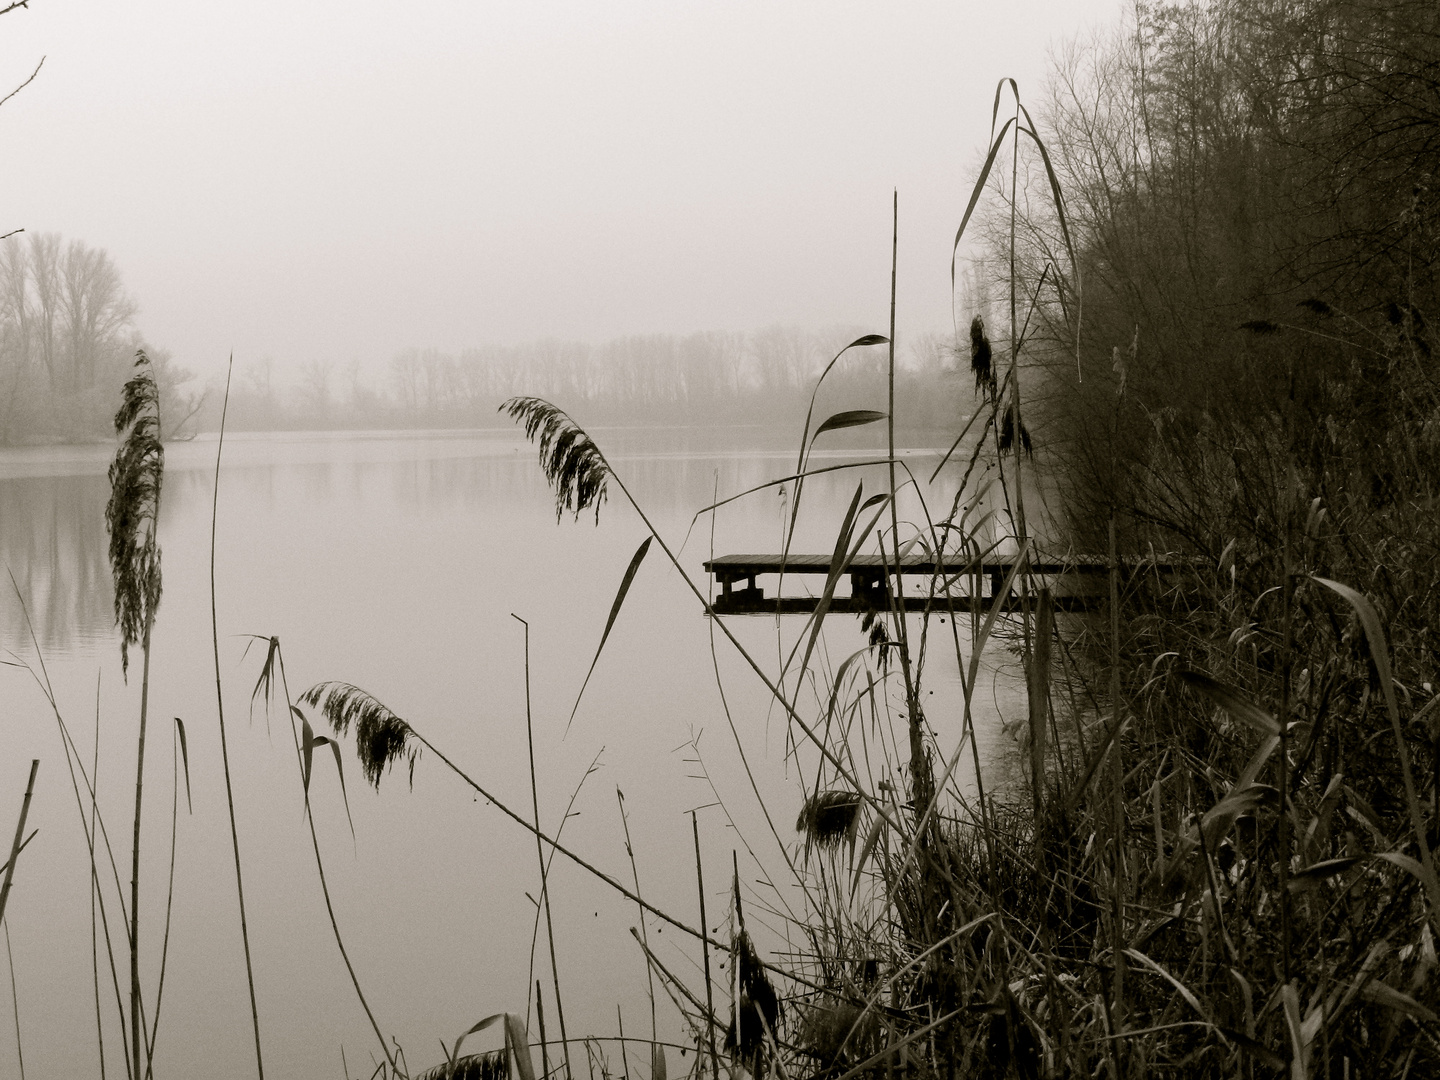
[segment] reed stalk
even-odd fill
[[[697,885],[702,935],[701,939],[705,993],[705,1022],[707,1049],[711,1065],[712,1080],[719,1080],[719,1062],[715,1044],[713,992],[710,963],[708,928],[705,907],[705,893],[698,827],[698,815],[692,810],[692,831],[695,850]]]
[[[39,759],[33,759],[30,768],[12,845],[6,865],[3,883],[0,883],[0,920],[3,920],[24,835],[24,829],[33,795],[35,778],[38,771]]]
[[[90,898],[92,941],[92,976],[94,995],[100,1080],[105,1080],[106,1068],[102,1013],[100,996],[97,909],[100,887],[95,854],[96,819],[98,814],[98,799],[95,792],[98,787],[98,770],[100,735],[100,675],[97,671],[96,688],[94,743],[91,774],[90,820],[86,835],[90,873]],[[110,950],[107,928],[107,953],[110,957],[113,971],[113,954]]]
[[[143,650],[131,864],[129,945],[130,961],[130,1053],[133,1080],[142,1077],[142,1055],[147,1052],[139,967],[140,933],[140,866],[144,768],[149,702],[150,647],[155,615],[161,596],[160,550],[157,537],[164,463],[159,391],[149,359],[143,351],[136,352],[135,373],[124,386],[121,405],[114,419],[115,433],[124,437],[109,471],[111,494],[105,515],[110,534],[110,561],[115,587],[115,617],[121,631],[122,669],[128,670],[128,648],[138,641]]]
[[[638,878],[638,867],[628,825],[623,793],[617,785],[616,792],[626,851],[632,870],[632,879],[637,896],[642,892]],[[652,1041],[658,1042],[658,1032],[653,973],[648,962],[646,968],[647,984],[652,1024]],[[648,931],[646,926],[644,908],[639,908],[639,926],[642,945],[648,950]],[[702,931],[705,929],[702,918]]]
[[[540,839],[541,834],[538,804],[538,785],[536,779],[530,680],[529,622],[511,612],[513,618],[520,622],[524,628],[524,663],[527,737],[537,858],[541,877],[540,894],[545,916],[557,1016],[560,1027],[562,1048],[565,1059],[567,1080],[573,1079],[558,973],[558,964],[548,888],[549,874]]]
[[[215,573],[216,563],[216,540],[218,524],[218,494],[233,366],[233,352],[227,365],[227,375],[217,443],[216,463],[212,493],[212,514],[209,559],[209,581],[212,639],[212,652],[214,664],[218,726],[222,755],[222,770],[225,782],[242,942],[242,950],[245,962],[258,1080],[264,1080],[263,1058],[254,975],[243,886],[242,861],[239,847],[232,776],[228,756],[228,739],[226,733],[218,641],[218,610]]]
[[[6,942],[7,956],[12,992],[12,1000],[13,1018],[16,1037],[17,1060],[20,1080],[25,1080],[25,1070],[18,1001],[18,991],[14,967],[13,952],[8,919],[3,922]]]

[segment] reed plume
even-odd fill
[[[357,752],[365,777],[377,790],[382,774],[396,761],[404,759],[408,762],[410,781],[413,787],[414,766],[420,750],[410,725],[364,690],[345,682],[325,681],[310,687],[298,699],[301,704],[318,709],[339,735],[347,734],[354,724]]]
[[[140,642],[143,658],[133,833],[129,947],[131,983],[131,1078],[141,1078],[142,1008],[139,971],[139,905],[140,839],[151,633],[161,594],[161,556],[157,533],[164,465],[159,394],[151,362],[143,350],[137,350],[134,375],[126,382],[114,421],[116,434],[125,436],[108,471],[112,492],[105,512],[110,538],[109,555],[114,582],[116,622],[121,631],[122,671],[128,672],[128,646]],[[153,1054],[153,1046],[146,1048],[147,1058]]]
[[[523,424],[527,439],[538,444],[539,460],[547,480],[555,490],[557,523],[568,510],[577,521],[581,512],[593,506],[597,525],[600,504],[606,501],[610,469],[594,442],[564,411],[542,399],[531,397],[514,397],[501,404],[500,410]]]
[[[819,847],[836,847],[842,839],[853,836],[858,821],[861,799],[856,793],[845,790],[816,791],[806,799],[797,818],[795,829]]]
[[[504,1050],[463,1056],[452,1064],[446,1063],[434,1067],[420,1074],[415,1080],[508,1080],[510,1075],[509,1056]]]
[[[972,320],[970,327],[971,351],[971,369],[975,378],[975,387],[977,391],[983,391],[987,401],[993,401],[997,393],[997,380],[992,361],[992,347],[986,334],[983,317],[977,315]]]
[[[108,471],[111,493],[105,515],[110,538],[109,555],[115,589],[114,612],[121,634],[122,667],[128,670],[128,648],[145,638],[161,598],[161,553],[156,536],[164,465],[164,450],[161,440],[159,394],[148,356],[140,349],[135,362],[136,372],[124,385],[121,405],[114,418],[115,434],[125,436]]]

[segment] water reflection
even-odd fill
[[[514,806],[529,806],[523,656],[515,611],[531,621],[540,813],[552,825],[597,753],[603,764],[579,796],[565,838],[619,877],[629,877],[615,814],[614,787],[624,787],[648,900],[684,913],[695,903],[693,880],[672,870],[694,858],[687,811],[696,806],[719,911],[739,836],[776,859],[717,694],[717,674],[762,791],[784,823],[797,814],[796,769],[816,770],[809,748],[787,756],[783,722],[751,673],[723,641],[712,661],[709,621],[657,550],[640,571],[568,734],[567,724],[619,580],[646,529],[615,488],[596,528],[590,515],[559,525],[531,447],[512,431],[408,435],[251,436],[228,441],[220,488],[216,586],[225,690],[262,1015],[277,1075],[320,1075],[333,1067],[339,1041],[363,1057],[368,1036],[320,906],[286,716],[245,724],[258,658],[244,655],[247,633],[280,636],[295,693],[319,679],[349,679],[376,693]],[[341,923],[383,1023],[417,1053],[492,1010],[525,1009],[534,843],[422,759],[412,792],[398,776],[378,795],[363,788],[349,758],[349,812],[329,771],[317,781],[316,811]],[[161,527],[166,591],[155,630],[154,715],[186,718],[196,811],[182,820],[174,965],[168,975],[161,1075],[252,1075],[216,726],[208,563],[215,441],[170,446]],[[134,687],[121,684],[114,640],[104,520],[107,450],[0,453],[0,553],[27,599],[63,712],[89,718],[102,672],[101,800],[115,827],[126,822],[125,784],[133,785]],[[48,1027],[26,1034],[57,1075],[94,1074],[93,1044],[72,1037],[92,1024],[87,861],[51,718],[32,688],[9,682],[22,755],[45,757],[33,875],[11,901],[21,985],[40,985]],[[780,438],[702,430],[642,433],[596,433],[614,467],[668,541],[679,546],[697,508],[789,472],[795,453]],[[628,933],[635,912],[568,865],[553,880],[559,947],[575,1029],[611,1033],[617,1002],[640,1014],[645,975]],[[679,558],[697,582],[713,541],[718,553],[778,549],[784,500],[771,488],[700,520]],[[857,484],[881,491],[886,470],[873,464],[809,481],[794,549],[827,552]],[[926,712],[947,754],[961,731],[955,662],[937,645],[927,664]],[[999,718],[1019,714],[1013,661],[1000,646],[983,671],[980,707],[998,720],[982,734],[981,754],[998,761]],[[758,618],[729,621],[748,649],[768,663],[792,646],[800,622]],[[856,619],[826,623],[827,663],[864,645]],[[169,748],[160,740],[151,776],[161,792],[152,805],[168,812]],[[0,632],[10,649],[33,658],[11,599]],[[695,739],[715,788],[692,777]],[[851,460],[861,446],[818,453],[816,463]],[[926,498],[947,507],[955,492],[944,480]],[[146,916],[157,926],[164,892],[157,887]],[[924,520],[907,495],[900,518]]]
[[[248,435],[230,441],[223,479],[228,519],[255,526],[296,501],[304,512],[320,514],[339,504],[352,510],[355,527],[397,514],[409,519],[437,520],[457,511],[503,516],[544,496],[532,449],[510,432],[386,439],[358,436]],[[42,647],[49,654],[87,653],[111,638],[114,614],[103,510],[109,491],[99,450],[78,456],[63,450],[48,458],[27,449],[0,461],[0,561],[14,574]],[[659,441],[622,428],[608,431],[611,461],[653,519],[688,533],[696,509],[786,474],[793,465],[786,448],[735,447],[736,432],[666,428]],[[162,549],[173,524],[185,520],[193,527],[210,508],[213,441],[201,440],[170,448],[163,504]],[[835,515],[858,483],[876,491],[884,481],[883,469],[874,466],[810,480],[800,535],[829,550]],[[724,511],[739,547],[748,550],[778,544],[790,489],[770,488]],[[0,639],[13,652],[29,642],[12,593],[6,598]],[[699,521],[692,562],[703,560],[710,522]],[[816,453],[816,465],[864,458],[854,452]],[[936,506],[947,506],[954,493],[943,488],[930,494]]]
[[[108,565],[108,544],[103,511],[109,492],[105,476],[64,476],[0,479],[0,559],[14,577],[41,646],[47,653],[91,649],[107,638],[113,619],[113,596]],[[4,615],[0,639],[11,652],[28,651],[29,636],[13,590],[6,581],[0,613]]]

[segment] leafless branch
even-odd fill
[[[28,78],[3,98],[0,98],[0,106],[24,89],[38,74],[46,58],[43,56],[32,73]],[[18,6],[23,6],[28,0],[17,0],[7,7],[0,10],[0,16]]]

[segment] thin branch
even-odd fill
[[[16,95],[33,81],[38,74],[46,58],[43,56],[29,77],[4,97],[0,99],[0,106]],[[18,6],[24,6],[26,0],[19,0],[9,6],[0,10],[0,15],[4,14]]]

